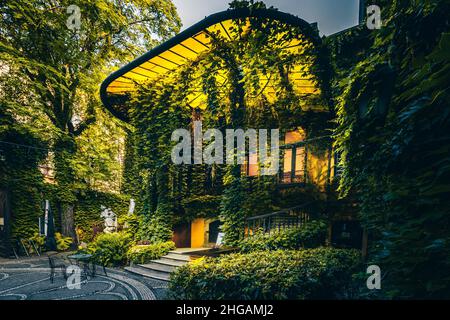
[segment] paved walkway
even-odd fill
[[[82,277],[81,289],[69,289],[61,273],[56,273],[53,284],[50,280],[50,272],[47,257],[32,257],[18,260],[0,260],[0,300],[151,300],[164,299],[167,291],[167,282],[149,279],[132,275],[119,269],[107,269],[108,276],[104,275],[99,267],[97,277],[86,280]]]

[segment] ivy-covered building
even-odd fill
[[[149,217],[149,224],[166,236],[172,231],[174,240],[178,247],[206,247],[216,242],[219,229],[224,232],[226,242],[231,244],[257,228],[268,230],[299,221],[299,217],[312,218],[328,214],[331,205],[337,211],[333,182],[336,170],[331,134],[333,114],[330,84],[331,76],[330,58],[327,46],[320,37],[317,26],[294,16],[271,9],[256,7],[237,7],[208,17],[110,75],[102,84],[101,97],[105,106],[116,117],[131,124],[134,129],[128,139],[128,145],[125,191],[139,199],[140,213]],[[174,130],[182,128],[193,131],[193,121],[201,121],[204,130],[216,128],[225,134],[226,129],[280,129],[280,165],[277,174],[270,176],[261,176],[261,163],[254,154],[247,153],[244,165],[211,164],[175,165],[171,159],[171,151],[175,143],[170,139]]]

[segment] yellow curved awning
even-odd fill
[[[192,61],[197,60],[200,55],[210,50],[211,34],[219,33],[221,37],[230,41],[238,40],[240,36],[235,25],[236,19],[248,19],[255,17],[278,20],[281,22],[301,27],[304,32],[298,39],[283,42],[282,34],[280,34],[280,48],[288,53],[302,53],[306,45],[316,45],[320,40],[316,31],[311,25],[297,17],[271,9],[260,9],[251,11],[247,9],[238,9],[220,12],[205,19],[120,69],[109,76],[103,83],[101,89],[101,98],[105,106],[116,116],[124,120],[128,119],[127,114],[121,105],[121,101],[135,91],[140,85],[176,74],[180,67]],[[304,77],[306,65],[297,65],[289,71],[289,80],[293,85],[295,92],[299,95],[319,95],[320,91],[316,82],[309,76]],[[259,74],[262,91],[268,98],[275,97],[276,89],[272,83],[269,75]],[[189,106],[193,108],[205,106],[206,99],[200,87],[189,96]],[[216,75],[218,83],[225,85],[227,80],[221,70],[217,70]],[[244,25],[242,32],[247,32]]]

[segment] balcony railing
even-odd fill
[[[274,212],[247,218],[246,223],[246,230],[245,235],[246,237],[251,236],[257,233],[265,233],[269,234],[272,232],[294,227],[300,227],[310,220],[310,210],[313,202],[308,202],[308,203]]]
[[[280,182],[284,184],[303,183],[307,182],[306,181],[306,179],[305,170],[298,170],[294,172],[283,172],[282,175],[281,180]]]

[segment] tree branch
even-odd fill
[[[73,130],[73,134],[74,136],[78,136],[82,134],[88,127],[96,121],[96,117],[94,116],[88,117],[85,121],[81,122],[77,128],[78,129]]]

